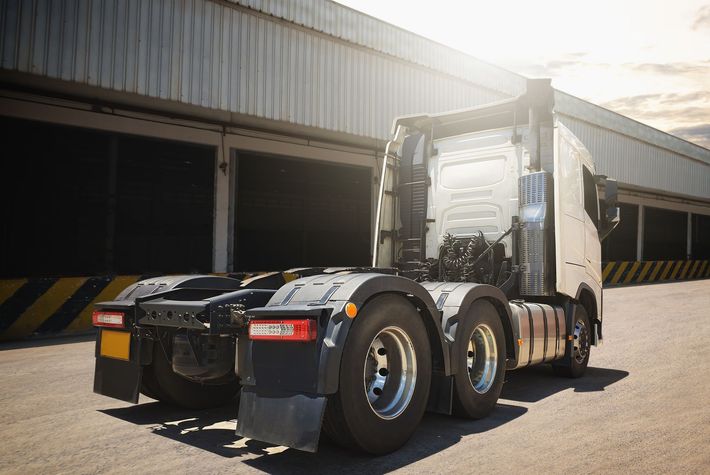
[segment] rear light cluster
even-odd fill
[[[92,322],[94,326],[106,327],[119,328],[125,328],[125,314],[121,312],[116,312],[97,310],[92,313]]]
[[[249,339],[254,340],[300,341],[312,341],[316,339],[317,335],[317,326],[315,320],[307,319],[301,319],[297,320],[257,320],[249,323]]]

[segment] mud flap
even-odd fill
[[[129,360],[123,360],[102,356],[100,350],[103,330],[98,332],[95,351],[94,393],[103,395],[124,401],[134,403],[138,402],[140,393],[143,365],[152,364],[153,340],[132,336],[130,339]]]
[[[264,394],[258,394],[252,387],[243,387],[240,400],[236,432],[239,436],[309,452],[316,452],[318,445],[322,421],[327,400],[326,396],[310,395],[288,392],[271,392]]]
[[[128,361],[123,361],[98,356],[96,360],[94,379],[94,392],[103,395],[136,404],[138,402],[140,385],[142,372],[142,368],[140,364]]]

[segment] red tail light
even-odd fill
[[[95,310],[92,314],[92,322],[94,326],[106,327],[119,328],[125,328],[125,314],[121,312],[114,312],[99,310]]]
[[[316,320],[306,319],[298,320],[256,320],[249,323],[249,339],[254,340],[300,341],[312,341],[316,339],[317,335]]]

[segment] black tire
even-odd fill
[[[171,362],[159,342],[155,342],[152,365],[144,368],[141,391],[147,396],[168,404],[190,409],[203,409],[223,406],[231,402],[238,394],[240,387],[235,374],[222,384],[201,384],[184,378],[173,371]]]
[[[575,322],[572,328],[572,333],[574,337],[572,344],[567,345],[565,357],[558,362],[552,363],[553,370],[557,375],[570,378],[579,378],[585,374],[588,364],[590,356],[592,329],[586,309],[581,305],[576,305],[575,310]]]
[[[172,404],[174,404],[167,395],[161,390],[156,381],[152,365],[143,368],[141,380],[141,387],[140,391],[143,395],[161,402]]]
[[[506,363],[506,347],[504,330],[498,313],[492,304],[484,300],[479,300],[473,303],[465,319],[458,325],[454,354],[457,359],[458,369],[454,377],[454,385],[453,412],[455,416],[477,419],[485,417],[492,412],[501,393],[505,377]],[[495,343],[495,355],[491,354],[491,358],[495,357],[495,366],[488,366],[489,372],[484,372],[484,367],[485,358],[481,357],[485,351],[480,346],[488,339],[488,347],[492,348],[491,343]],[[495,373],[490,375],[491,368]]]
[[[329,398],[323,428],[331,440],[344,447],[372,454],[385,454],[400,448],[414,433],[426,409],[431,381],[431,352],[429,339],[425,325],[415,307],[404,298],[396,295],[381,295],[368,302],[356,318],[350,331],[344,349],[340,368],[339,391]],[[398,378],[388,376],[408,373],[397,363],[403,353],[414,356],[415,365],[410,364],[410,368],[417,368],[409,374],[416,374],[415,380],[407,379],[405,394],[412,394],[407,403],[394,404],[395,409],[386,413],[388,401],[401,401],[405,399],[395,396]],[[380,364],[385,356],[385,367],[393,371],[385,373],[384,380],[377,378],[377,374],[382,375]],[[401,346],[404,350],[397,350],[396,338],[409,339],[410,344]],[[370,395],[377,394],[375,401],[371,405],[365,384],[369,384]],[[376,379],[365,379],[367,370],[372,369]],[[372,349],[384,343],[376,350],[380,357],[375,357]],[[379,384],[383,384],[380,393],[376,393]]]

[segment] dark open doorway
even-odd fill
[[[309,160],[302,160],[245,153],[238,153],[237,158],[238,166],[235,226],[234,271],[254,271],[281,270],[302,266],[337,266],[368,265],[370,260],[371,206],[371,172],[369,168],[334,164]]]

